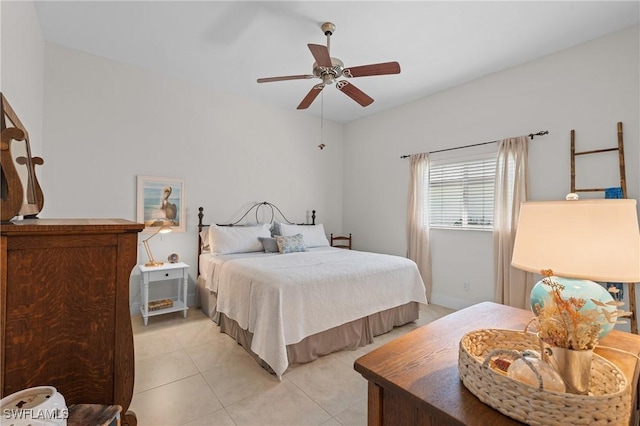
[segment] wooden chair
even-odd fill
[[[352,246],[352,236],[350,233],[348,237],[344,236],[335,236],[335,238],[333,234],[330,234],[330,243],[332,247],[342,248],[351,250]]]

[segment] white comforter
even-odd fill
[[[247,257],[226,257],[224,261],[215,261],[209,289],[217,292],[217,309],[254,334],[251,349],[262,359],[267,362],[279,377],[284,373],[288,366],[286,345],[300,342],[305,337],[360,318],[413,301],[426,303],[425,288],[415,263],[408,259],[396,256],[331,248],[323,248],[301,253],[251,255]]]

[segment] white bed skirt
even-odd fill
[[[374,342],[374,337],[390,331],[394,328],[419,319],[419,303],[411,302],[395,308],[385,310],[327,330],[307,337],[298,343],[287,345],[287,355],[289,365],[310,362],[324,355],[343,350],[353,350]],[[251,351],[252,333],[241,328],[235,321],[216,311],[216,295],[205,288],[200,278],[198,284],[199,301],[202,311],[220,326],[221,331],[231,336],[251,354],[261,366],[274,373],[270,366]]]

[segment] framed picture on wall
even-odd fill
[[[172,232],[185,232],[186,228],[186,223],[184,193],[184,180],[173,178],[143,176],[137,175],[137,221],[145,225],[145,232],[155,232],[159,227],[168,225],[172,227]]]

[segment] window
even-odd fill
[[[477,229],[490,231],[493,227],[493,211],[496,162],[496,153],[491,153],[464,159],[450,159],[431,162],[429,180],[429,206],[430,224],[432,228]]]

